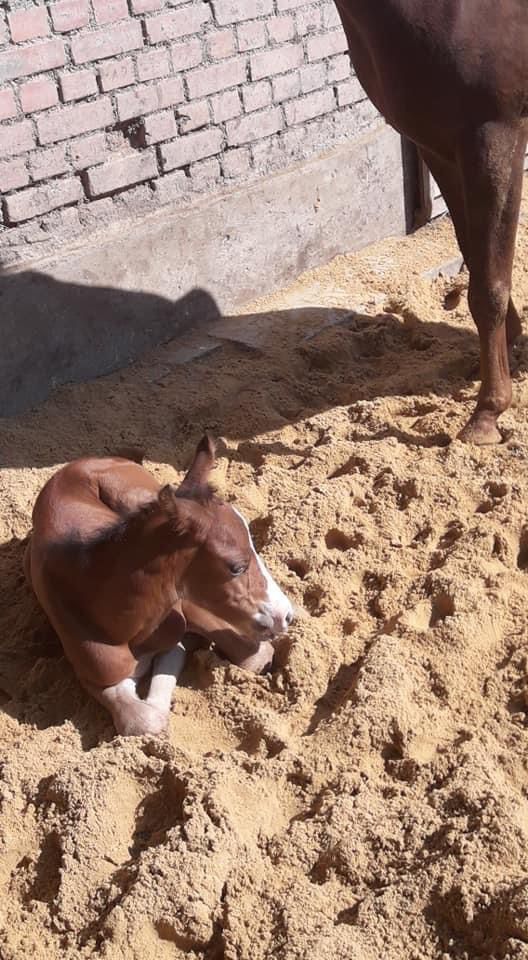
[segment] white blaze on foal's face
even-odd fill
[[[233,507],[234,512],[240,517],[246,531],[252,558],[256,563],[259,571],[264,580],[265,586],[265,592],[253,616],[255,626],[273,638],[285,632],[293,619],[293,609],[289,600],[272,577],[263,561],[256,551],[251,536],[248,524],[243,516]]]
[[[293,618],[293,610],[289,601],[272,577],[254,547],[247,522],[235,508],[221,501],[216,501],[210,506],[209,522],[204,539],[186,571],[182,594],[183,611],[190,631],[199,633],[217,644],[234,663],[246,660],[258,652],[266,643],[271,652],[270,642],[286,631]]]

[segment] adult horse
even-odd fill
[[[497,420],[512,402],[508,347],[521,332],[520,319],[510,297],[516,232],[519,212],[528,122],[528,0],[336,0],[356,74],[374,104],[392,126],[414,142],[437,182],[451,214],[459,245],[470,275],[469,306],[479,333],[481,356],[481,385],[476,407],[460,438],[482,445],[500,441]]]

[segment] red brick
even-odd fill
[[[271,91],[271,86],[269,81],[261,81],[257,83],[245,85],[242,89],[242,96],[245,112],[249,112],[260,109],[270,105],[272,100]]]
[[[140,14],[160,10],[163,6],[164,0],[131,0],[131,9],[133,14]]]
[[[190,171],[193,183],[202,188],[211,184],[220,178],[221,174],[221,170],[219,162],[216,158],[211,158],[191,165]]]
[[[347,54],[343,54],[336,57],[332,58],[328,66],[328,81],[331,83],[346,79],[350,76],[351,70],[351,65],[349,57]]]
[[[291,125],[298,123],[303,123],[314,118],[333,111],[336,105],[333,91],[329,86],[301,99],[289,102],[285,104],[285,112],[287,123]]]
[[[63,73],[59,78],[59,84],[63,101],[80,100],[98,92],[95,72],[91,70],[82,70],[69,73]]]
[[[251,147],[251,151],[254,169],[258,171],[265,171],[267,174],[272,169],[282,164],[284,157],[284,152],[282,144],[278,137],[272,137],[254,143]]]
[[[48,108],[58,103],[58,96],[55,82],[45,77],[30,81],[21,85],[20,90],[20,98],[23,111],[27,114]]]
[[[145,118],[143,124],[145,143],[150,145],[174,138],[178,132],[174,112],[169,110],[160,113],[152,114]]]
[[[242,24],[237,27],[237,31],[239,50],[242,52],[259,48],[265,46],[267,42],[265,26],[264,21],[253,21],[251,22]]]
[[[304,36],[308,34],[316,32],[321,29],[322,21],[321,12],[319,8],[308,8],[310,9],[298,11],[296,15],[296,25],[298,36]]]
[[[165,79],[161,80],[155,85],[158,93],[158,104],[160,108],[163,108],[176,105],[182,102],[184,98],[183,84],[180,76],[172,76]]]
[[[50,39],[23,47],[9,49],[0,55],[0,83],[11,80],[50,70],[64,65],[66,61],[64,43],[59,39]]]
[[[268,33],[271,41],[276,43],[280,43],[288,41],[294,38],[295,32],[295,24],[292,16],[275,16],[270,19],[267,24]]]
[[[21,9],[8,14],[8,19],[12,40],[15,42],[21,42],[49,35],[50,31],[48,20],[46,6],[38,6]]]
[[[306,0],[277,0],[277,9],[279,12],[286,11],[305,5]]]
[[[26,151],[34,147],[35,143],[31,121],[24,120],[19,122],[0,128],[0,157],[10,157]]]
[[[189,188],[190,181],[184,171],[179,170],[163,176],[159,179],[155,180],[152,185],[157,204],[164,204],[180,198]]]
[[[275,102],[281,102],[300,95],[300,79],[299,72],[296,71],[274,78],[272,82],[273,90],[273,97]]]
[[[88,0],[57,0],[57,2],[52,2],[49,8],[54,30],[60,33],[67,32],[87,26],[90,18],[89,5]]]
[[[148,39],[152,44],[193,34],[198,33],[202,27],[210,18],[210,9],[204,2],[196,5],[188,6],[183,9],[164,13],[149,18],[144,22]]]
[[[25,221],[71,203],[77,202],[82,196],[82,188],[78,179],[74,177],[64,179],[53,182],[45,186],[30,188],[7,197],[4,202],[9,223],[17,223]]]
[[[327,69],[325,61],[310,64],[302,67],[300,71],[301,89],[303,93],[308,93],[325,85],[327,81]]]
[[[117,94],[117,108],[120,121],[132,119],[181,102],[184,98],[182,81],[180,77],[172,77],[155,85],[145,85],[136,87],[128,92]]]
[[[218,124],[241,114],[242,108],[239,95],[238,90],[231,90],[211,98],[211,103],[213,118],[214,122]]]
[[[89,136],[70,142],[69,147],[70,155],[72,163],[75,169],[83,169],[105,160],[107,153],[106,135],[102,132],[98,132]]]
[[[17,114],[17,108],[13,92],[10,88],[6,88],[0,91],[0,121],[12,118]]]
[[[236,146],[269,136],[279,131],[282,127],[282,116],[280,108],[276,107],[255,114],[227,122],[227,141],[229,146]]]
[[[115,219],[116,209],[113,198],[109,197],[97,200],[93,200],[88,204],[84,204],[78,208],[80,221],[83,226],[99,227],[110,222]]]
[[[238,149],[229,150],[224,153],[222,157],[222,167],[223,173],[226,178],[236,178],[244,175],[250,172],[251,164],[251,158],[248,148],[236,148]]]
[[[150,80],[165,76],[171,72],[171,67],[169,53],[165,48],[162,48],[138,54],[136,60],[139,81],[141,82]]]
[[[0,162],[0,192],[5,193],[11,190],[17,189],[29,183],[29,174],[26,167],[26,161],[20,157],[15,160]]]
[[[113,27],[106,28],[73,38],[71,42],[72,59],[75,64],[81,64],[91,61],[109,58],[143,46],[143,39],[140,21],[130,21]]]
[[[117,21],[128,17],[128,9],[127,0],[92,0],[95,17],[97,23],[102,25],[107,23]]]
[[[64,208],[55,210],[42,218],[39,225],[47,236],[51,236],[56,240],[60,238],[61,242],[71,239],[79,237],[80,225],[79,206],[71,206]]]
[[[222,147],[223,137],[221,130],[215,128],[201,132],[195,133],[184,136],[173,142],[162,145],[160,149],[163,169],[165,171],[186,166],[199,160],[219,153]]]
[[[337,27],[342,28],[342,22],[339,16],[337,8],[333,2],[326,4],[323,8],[323,25],[325,30],[329,30]]]
[[[159,107],[156,86],[139,86],[123,93],[117,94],[116,99],[118,117],[120,121],[126,121],[155,111]]]
[[[365,98],[366,94],[358,80],[353,76],[350,80],[344,83],[340,83],[337,87],[337,98],[338,106],[344,106],[359,102]]]
[[[66,107],[37,119],[37,126],[39,141],[43,145],[49,143],[61,141],[77,135],[111,125],[114,121],[112,106],[109,98],[102,98],[98,100]]]
[[[68,171],[69,165],[66,157],[65,146],[60,146],[37,151],[29,156],[29,167],[33,181],[43,180],[64,173]]]
[[[173,69],[177,72],[194,67],[202,62],[203,58],[203,52],[201,40],[198,38],[192,38],[182,42],[171,45],[171,54]]]
[[[135,83],[134,64],[131,58],[125,58],[121,60],[111,61],[100,66],[99,71],[99,80],[101,88],[103,92],[127,86],[131,84]]]
[[[91,198],[105,195],[138,183],[158,177],[158,169],[154,150],[146,150],[132,155],[109,160],[105,164],[88,169],[85,174],[88,194]]]
[[[255,19],[258,17],[273,13],[273,0],[213,0],[213,6],[216,22],[220,25],[224,25],[241,21]]]
[[[211,59],[218,60],[231,56],[236,52],[235,32],[231,29],[222,29],[214,32],[208,37],[206,46],[208,54]]]
[[[287,129],[282,135],[282,145],[285,155],[289,158],[296,158],[305,152],[305,141],[307,141],[308,135],[307,127],[299,126]],[[315,131],[319,132],[318,128],[321,121],[317,121],[314,125]],[[313,137],[314,133],[310,131],[309,138]]]
[[[180,132],[184,134],[201,127],[206,126],[210,123],[210,116],[208,102],[205,100],[185,104],[178,110],[177,115],[180,122]]]
[[[246,57],[239,58],[200,68],[186,75],[186,81],[191,99],[197,99],[222,90],[246,82]]]
[[[275,49],[251,55],[251,76],[254,81],[263,78],[286,72],[299,66],[303,61],[303,49],[302,44],[291,44]]]
[[[307,53],[309,61],[325,58],[337,54],[345,52],[347,49],[346,39],[342,30],[335,30],[320,36],[310,38],[307,42]]]

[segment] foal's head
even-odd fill
[[[270,668],[273,657],[273,641],[286,631],[293,618],[293,610],[289,601],[273,579],[255,550],[247,523],[236,509],[216,497],[208,484],[209,475],[214,464],[215,449],[210,437],[205,436],[198,446],[192,466],[179,487],[167,486],[160,491],[159,502],[192,547],[191,557],[179,585],[183,611],[189,631],[199,634],[211,641],[233,662],[257,672]]]

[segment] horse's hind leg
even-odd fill
[[[460,435],[461,439],[479,444],[499,443],[501,436],[497,427],[497,419],[511,403],[511,383],[507,349],[506,320],[509,308],[515,242],[522,187],[523,161],[527,137],[519,125],[489,123],[468,135],[459,150],[459,164],[465,197],[467,258],[470,275],[468,301],[479,333],[481,354],[481,386],[475,411]]]
[[[467,265],[468,254],[466,216],[462,178],[455,160],[448,161],[427,150],[420,148],[421,154],[439,187],[452,219],[456,236],[464,261]]]
[[[470,270],[470,245],[468,241],[468,228],[463,175],[459,165],[455,160],[450,162],[443,159],[421,147],[420,151],[435,180],[439,187],[450,214],[461,253],[466,267]],[[506,317],[506,337],[510,347],[522,333],[522,323],[510,295]]]

